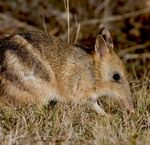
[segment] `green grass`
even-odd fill
[[[69,144],[73,144],[80,145],[78,144],[95,145],[101,144],[104,145],[129,145],[149,145],[149,139],[150,131],[149,127],[150,123],[150,117],[149,113],[150,109],[150,100],[149,95],[150,89],[148,86],[149,80],[138,80],[133,84],[132,89],[136,113],[132,115],[128,115],[125,111],[121,111],[122,107],[118,109],[111,105],[104,106],[110,114],[111,112],[111,117],[101,117],[91,110],[86,106],[78,105],[76,106],[59,103],[51,109],[45,107],[41,110],[36,107],[31,105],[13,108],[7,107],[0,108],[0,144],[4,145],[13,144],[51,144],[62,144],[66,145]]]

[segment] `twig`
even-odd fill
[[[67,19],[68,29],[67,34],[68,32],[68,42],[70,42],[70,20],[69,7],[69,0],[64,0],[65,7],[67,14]]]
[[[80,26],[82,25],[78,24],[77,25],[77,31],[76,36],[74,42],[75,43],[76,43],[79,35],[80,30]]]
[[[45,21],[45,17],[44,12],[45,14],[44,9],[42,9],[42,14],[43,26],[45,33],[49,34],[48,33],[47,26]]]
[[[148,42],[146,43],[137,45],[124,49],[119,51],[119,55],[122,56],[124,56],[126,53],[131,52],[135,50],[143,49],[149,46],[150,46],[150,42]]]
[[[111,15],[111,10],[109,6],[110,2],[110,0],[105,0],[104,2],[105,10],[104,8],[103,18],[106,18],[111,16],[112,14]],[[107,28],[108,26],[108,22],[106,20],[105,25]]]
[[[79,34],[80,30],[80,26],[82,26],[78,23],[76,15],[75,16],[75,20],[77,28],[76,35],[74,42],[74,44],[76,44]]]
[[[150,59],[150,53],[145,53],[141,54],[127,54],[123,56],[123,59],[127,60],[134,59],[146,59],[144,58]]]
[[[99,5],[95,10],[94,12],[96,16],[103,8],[104,10],[105,5],[105,1],[104,1],[100,4]]]

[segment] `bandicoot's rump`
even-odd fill
[[[70,101],[78,103],[82,100],[86,103],[92,105],[90,106],[100,114],[104,116],[105,112],[97,103],[97,99],[103,95],[112,97],[119,100],[123,103],[126,108],[131,112],[134,110],[133,105],[131,99],[131,95],[129,83],[127,79],[127,73],[123,64],[121,60],[113,50],[113,45],[111,37],[109,32],[105,29],[102,33],[102,35],[99,34],[96,39],[95,47],[96,48],[90,51],[82,47],[76,46],[62,41],[58,39],[53,36],[48,35],[43,32],[36,32],[36,31],[17,34],[7,37],[0,39],[0,100],[8,103],[17,102],[15,101],[30,103],[35,103],[39,105],[47,104],[49,101],[54,99],[60,101],[70,102]]]

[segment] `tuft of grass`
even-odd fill
[[[68,30],[68,44],[70,41],[70,18],[69,5],[69,0],[64,0],[64,3],[67,16],[67,20]]]

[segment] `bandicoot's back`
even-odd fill
[[[84,48],[75,46],[62,41],[52,36],[50,36],[42,32],[30,32],[17,34],[7,37],[0,39],[0,91],[1,101],[9,103],[20,102],[35,103],[39,105],[46,104],[50,101],[54,99],[67,102],[69,101],[78,102],[82,100],[91,105],[94,110],[101,114],[105,114],[104,110],[97,104],[97,98],[104,95],[111,96],[120,100],[125,104],[126,108],[132,111],[133,109],[133,105],[131,101],[130,88],[127,79],[126,72],[124,66],[118,56],[114,53],[110,33],[105,29],[102,34],[106,37],[105,41],[101,34],[97,36],[94,50],[88,50]]]

